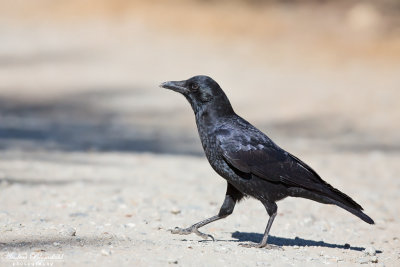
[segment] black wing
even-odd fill
[[[344,201],[361,209],[359,205],[349,197],[322,180],[320,176],[309,166],[296,157],[285,151],[275,144],[265,135],[261,131],[248,124],[241,127],[225,129],[217,134],[217,142],[224,159],[227,163],[241,172],[248,173],[269,181],[282,183],[290,187],[298,187],[331,197],[340,201]]]
[[[325,182],[311,168],[292,155],[277,146],[271,142],[265,142],[264,138],[260,139],[256,138],[248,138],[236,135],[231,137],[232,139],[228,141],[222,136],[218,136],[219,146],[223,156],[226,161],[235,168],[242,172],[253,174],[263,179],[273,182],[281,182],[290,186],[297,186],[309,189],[313,189],[313,187],[319,188],[319,184]]]

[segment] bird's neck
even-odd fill
[[[207,128],[213,128],[217,122],[225,119],[226,118],[235,114],[233,109],[228,99],[227,98],[222,101],[212,101],[208,103],[195,111],[196,121],[198,125],[201,125]]]
[[[192,106],[195,114],[196,114],[196,118],[198,116],[202,116],[207,115],[213,117],[219,117],[228,116],[234,114],[234,112],[229,100],[226,96],[225,94],[220,95],[214,99],[200,106],[196,107]]]

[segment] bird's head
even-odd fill
[[[187,80],[179,81],[170,81],[162,83],[160,87],[172,90],[182,94],[188,100],[192,107],[195,113],[206,108],[221,109],[232,109],[229,101],[225,94],[219,85],[211,78],[207,76],[199,75],[191,78]]]

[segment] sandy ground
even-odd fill
[[[271,26],[280,18],[284,33],[278,34],[273,26],[256,28],[242,39],[242,32],[234,31],[222,36],[214,33],[232,28],[234,8],[220,11],[201,6],[200,13],[188,12],[184,17],[186,27],[178,28],[179,22],[167,7],[130,9],[120,21],[95,15],[84,21],[66,5],[55,10],[69,10],[69,16],[54,20],[60,13],[47,17],[38,11],[32,20],[23,21],[19,16],[1,16],[0,33],[0,266],[37,263],[72,266],[164,266],[168,264],[186,266],[350,266],[357,265],[400,266],[400,194],[400,123],[400,70],[398,36],[392,28],[385,37],[364,31],[354,37],[352,30],[322,39],[324,29],[335,32],[331,25],[336,13],[320,28],[312,30],[302,38],[287,29],[295,26],[295,33],[306,29],[315,22],[306,20],[310,14],[302,10],[291,13],[280,10],[243,14],[245,22],[255,16],[259,25],[266,16]],[[251,199],[241,202],[229,218],[204,227],[203,231],[214,235],[216,242],[200,240],[197,236],[174,236],[167,231],[176,226],[184,227],[217,213],[223,200],[226,186],[224,180],[214,173],[204,157],[197,135],[193,115],[183,97],[158,88],[159,82],[187,78],[196,74],[208,74],[219,82],[230,98],[237,112],[263,130],[279,144],[307,162],[326,180],[354,198],[377,223],[373,227],[340,209],[300,199],[287,199],[278,203],[278,215],[271,231],[270,243],[280,246],[283,250],[251,249],[240,247],[240,243],[257,242],[261,239],[268,217],[261,204]],[[227,15],[226,24],[212,24],[213,16]],[[147,22],[144,14],[161,19]],[[207,26],[198,21],[207,15]],[[194,16],[197,22],[191,24],[189,18]]]
[[[376,222],[374,226],[368,225],[338,208],[298,199],[288,199],[279,203],[279,213],[271,232],[270,243],[281,246],[283,250],[248,249],[237,245],[246,242],[259,242],[268,218],[262,204],[249,198],[238,205],[233,215],[224,220],[204,227],[203,231],[213,235],[217,241],[203,241],[194,235],[186,236],[171,235],[167,230],[179,226],[187,226],[217,212],[223,199],[226,185],[211,169],[203,158],[184,156],[169,156],[149,154],[136,154],[77,152],[66,153],[54,152],[36,152],[28,153],[7,151],[1,154],[2,183],[1,188],[1,239],[2,265],[6,266],[8,257],[25,253],[44,256],[63,255],[63,259],[46,261],[62,265],[106,265],[163,266],[169,264],[176,264],[184,266],[218,266],[222,265],[243,266],[318,266],[327,264],[337,266],[350,266],[377,260],[379,266],[396,266],[399,262],[399,224],[398,220],[399,156],[390,156],[379,153],[356,154],[350,153],[308,153],[303,157],[332,183],[352,196],[363,205]],[[373,247],[377,252],[376,257],[365,255],[364,250]],[[10,264],[24,260],[8,260]]]

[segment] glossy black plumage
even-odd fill
[[[198,228],[213,221],[223,218],[232,213],[236,202],[244,196],[250,196],[262,201],[270,217],[263,239],[257,247],[266,247],[269,231],[277,211],[276,202],[288,196],[306,198],[326,204],[334,204],[350,212],[368,223],[373,224],[373,220],[362,212],[362,207],[349,197],[322,180],[316,172],[299,159],[282,149],[263,133],[241,117],[235,114],[228,99],[218,84],[208,76],[196,76],[184,81],[162,83],[161,87],[176,91],[184,95],[191,105],[195,114],[198,131],[207,159],[215,171],[228,182],[226,197],[219,214],[185,229],[177,228],[171,231],[176,234],[186,234],[195,233],[205,238],[210,236],[199,232]]]

